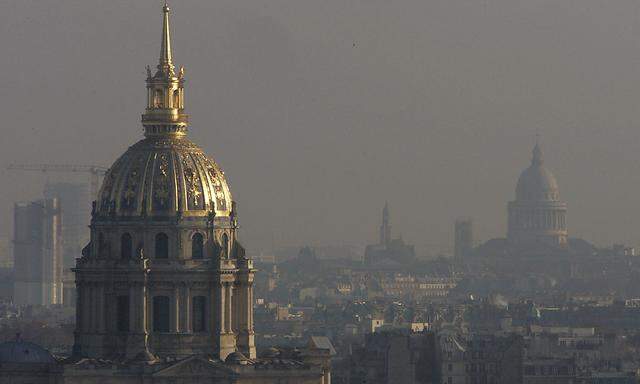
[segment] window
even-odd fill
[[[174,90],[173,95],[173,108],[180,108],[180,97],[179,95],[180,91],[178,90]]]
[[[121,236],[121,258],[124,259],[131,259],[132,257],[132,238],[130,234],[126,233]]]
[[[168,257],[168,237],[165,233],[160,233],[156,235],[155,242],[155,258],[162,259],[167,259]]]
[[[160,89],[156,89],[154,93],[154,108],[162,108],[164,107],[163,98],[163,91]]]
[[[122,332],[129,332],[129,296],[117,296],[116,310],[117,314],[117,331]]]
[[[195,259],[202,259],[203,257],[203,238],[202,234],[198,233],[195,233],[192,238],[192,258]]]
[[[157,296],[153,298],[153,332],[169,332],[170,326],[170,305],[168,296]]]
[[[223,256],[224,258],[228,258],[229,256],[229,242],[227,234],[223,234],[222,239],[222,244]]]
[[[206,296],[194,296],[192,304],[192,320],[193,332],[206,332]]]

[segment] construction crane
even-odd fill
[[[7,166],[7,170],[28,171],[38,171],[43,173],[58,172],[65,172],[88,173],[92,199],[96,199],[98,193],[99,185],[101,177],[105,175],[108,168],[96,165],[84,165],[62,164],[22,164],[12,163]]]

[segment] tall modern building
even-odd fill
[[[473,224],[471,219],[466,218],[456,220],[454,230],[455,234],[454,245],[454,258],[457,260],[461,260],[466,257],[470,254],[473,248]]]
[[[62,226],[59,203],[56,199],[46,199],[25,203],[17,203],[14,208],[14,303],[22,305],[42,305],[61,304],[63,299],[62,294]]]
[[[551,171],[544,167],[543,156],[540,146],[536,143],[532,156],[531,165],[522,172],[517,183],[515,200],[508,203],[508,240],[513,244],[527,244],[542,243],[555,246],[563,247],[567,246],[567,225],[566,221],[567,205],[561,201],[557,182]]]
[[[45,199],[57,199],[61,208],[63,241],[63,267],[67,269],[71,268],[75,265],[75,261],[84,246],[88,241],[88,233],[87,229],[91,215],[90,204],[91,200],[89,190],[87,184],[63,182],[54,182],[45,184],[44,193]]]

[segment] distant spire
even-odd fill
[[[542,165],[543,161],[542,151],[540,147],[538,139],[536,139],[536,142],[532,152],[532,165]]]
[[[380,244],[386,246],[389,244],[391,235],[391,228],[389,210],[388,206],[388,202],[386,202],[382,212],[382,221],[380,229]]]
[[[175,67],[174,66],[172,60],[171,42],[170,29],[169,17],[170,9],[166,1],[163,7],[163,22],[162,41],[159,64],[158,66],[158,70],[166,74],[173,75]]]

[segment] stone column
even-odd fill
[[[180,332],[180,315],[181,311],[180,294],[179,285],[175,284],[174,286],[171,305],[170,304],[171,310],[171,331],[175,333]]]
[[[225,284],[220,281],[218,290],[214,288],[211,294],[212,302],[211,311],[212,315],[211,318],[216,319],[217,327],[216,331],[224,334],[225,326],[225,313],[226,303],[225,305],[226,293]]]
[[[135,283],[129,283],[128,293],[129,299],[129,333],[135,333],[139,331],[138,320],[138,310],[139,312],[136,288]]]
[[[97,321],[97,333],[105,333],[105,293],[104,284],[99,283],[97,290]]]
[[[94,283],[88,283],[88,300],[87,304],[88,318],[88,332],[91,333],[95,332],[96,328],[96,310],[95,306],[96,302],[95,288]]]
[[[245,325],[244,323],[245,319],[244,315],[244,305],[245,291],[242,282],[239,281],[234,284],[233,307],[233,324],[232,329],[236,332],[241,332]]]
[[[254,318],[253,320],[254,312],[253,308],[254,296],[254,291],[253,282],[249,282],[248,285],[248,297],[247,304],[248,322],[247,320],[248,325],[247,326],[250,333],[254,333]]]
[[[232,324],[233,318],[232,314],[233,308],[232,303],[233,289],[233,285],[230,283],[226,283],[226,289],[225,287],[226,296],[225,300],[226,308],[225,312],[226,312],[225,326],[226,333],[233,333]]]
[[[192,321],[192,311],[193,311],[192,307],[191,288],[189,284],[185,284],[183,287],[183,312],[182,332],[189,333],[193,332]]]
[[[149,287],[145,287],[145,303],[144,307],[145,311],[145,323],[144,327],[147,332],[152,329],[153,325],[152,324],[152,297],[151,290]]]
[[[146,316],[145,303],[146,289],[144,283],[139,283],[136,290],[136,305],[138,309],[137,312],[136,328],[136,332],[141,333],[146,333]]]

